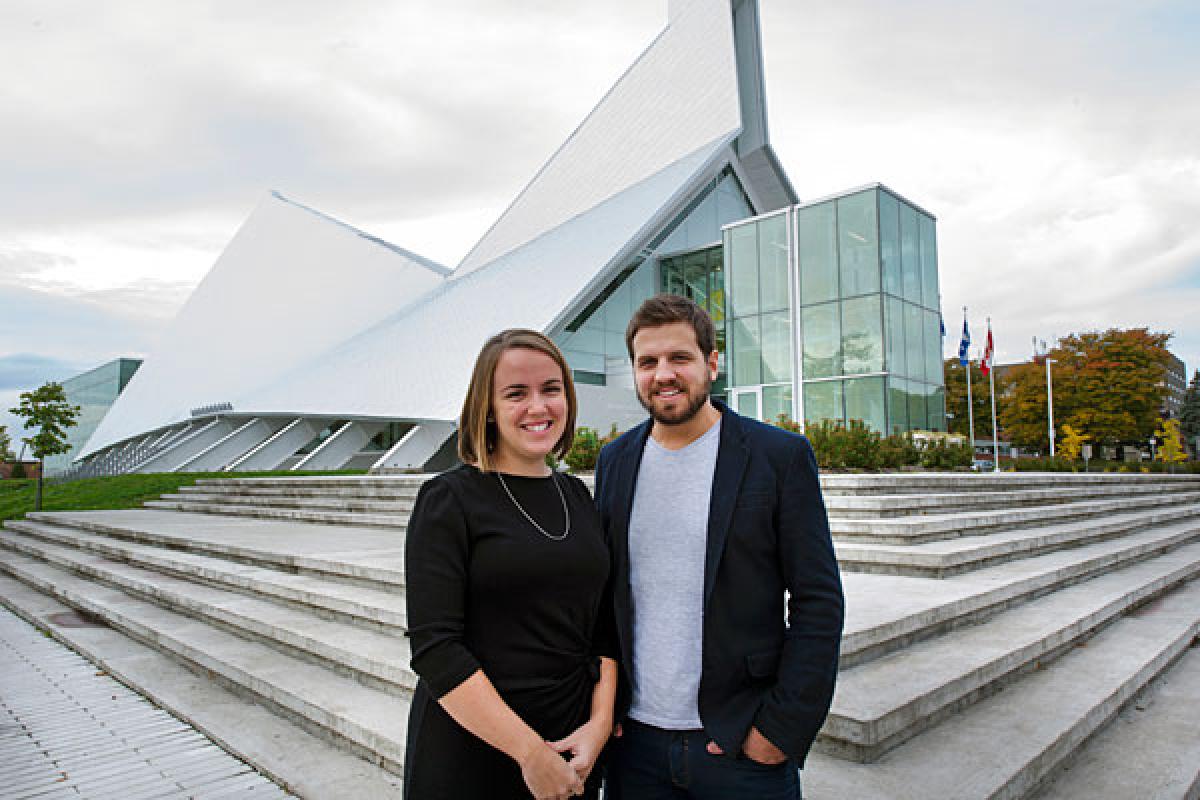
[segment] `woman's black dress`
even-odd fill
[[[407,800],[453,800],[529,798],[517,762],[460,727],[436,701],[481,668],[510,707],[548,742],[562,738],[588,720],[601,655],[616,657],[608,583],[610,562],[605,538],[589,491],[577,478],[563,474],[537,478],[504,475],[504,481],[522,507],[548,534],[558,537],[566,526],[560,487],[570,515],[570,534],[558,542],[535,529],[505,492],[498,476],[464,464],[423,484],[408,524],[406,550],[408,633],[412,647],[412,668],[419,678],[410,715],[404,774]],[[599,783],[599,769],[588,782],[588,797],[594,797]]]

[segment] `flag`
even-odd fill
[[[985,347],[981,364],[981,371],[986,377],[993,366],[994,354],[994,347],[992,333],[989,320]]]
[[[966,367],[970,358],[968,353],[971,341],[966,317],[964,316],[962,333],[962,337],[960,341],[958,357],[961,365]]]

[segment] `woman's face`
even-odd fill
[[[562,371],[553,358],[539,351],[521,347],[512,347],[503,352],[496,365],[491,405],[497,433],[494,461],[498,470],[542,474],[545,470],[544,457],[553,450],[563,433],[568,411]]]

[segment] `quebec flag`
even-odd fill
[[[968,353],[971,341],[967,321],[964,316],[962,335],[960,342],[958,357],[959,357],[960,365],[965,367],[968,365],[969,357]]]

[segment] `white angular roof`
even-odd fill
[[[289,200],[272,192],[252,213],[196,289],[80,453],[82,457],[129,437],[189,418],[192,408],[229,401],[249,387],[274,379],[394,312],[397,307],[421,296],[445,280],[449,270]]]
[[[459,273],[475,270],[604,201],[624,189],[655,174],[704,145],[741,129],[733,23],[729,0],[677,0],[670,5],[669,25],[622,77],[457,267]]]

